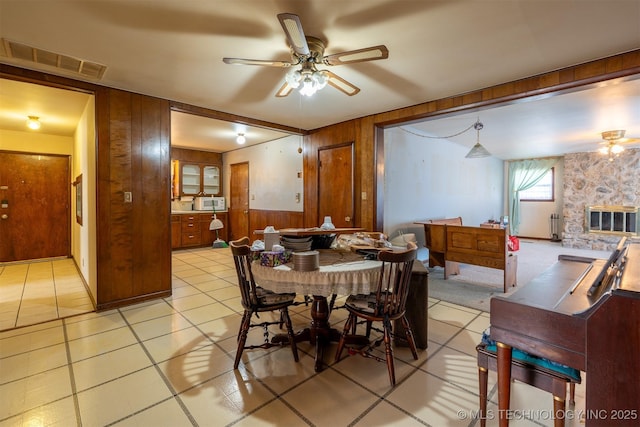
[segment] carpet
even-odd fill
[[[520,239],[520,250],[513,253],[518,256],[517,277],[517,286],[508,288],[507,293],[503,293],[503,271],[489,268],[465,264],[460,264],[460,275],[450,275],[448,279],[444,281],[444,269],[439,267],[429,268],[429,296],[436,299],[484,311],[489,312],[491,298],[496,295],[510,295],[554,264],[560,254],[581,256],[595,258],[607,258],[611,252],[569,248],[564,248],[560,242],[526,240]]]

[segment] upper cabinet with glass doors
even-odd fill
[[[185,163],[181,165],[181,178],[180,182],[182,195],[199,195],[214,196],[219,195],[221,191],[220,180],[220,169],[218,166],[202,164],[191,164]]]

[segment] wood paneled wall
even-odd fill
[[[195,150],[175,147],[171,147],[171,158],[183,162],[208,163],[213,165],[217,165],[222,166],[222,153],[208,152],[199,150]]]
[[[302,212],[286,211],[258,210],[252,208],[249,213],[249,223],[252,229],[251,233],[256,230],[263,230],[268,226],[273,226],[276,230],[284,228],[303,228],[304,220]],[[257,238],[253,236],[249,236],[252,241]]]
[[[304,190],[304,223],[306,227],[315,227],[322,223],[319,218],[318,205],[318,184],[319,180],[318,151],[323,148],[338,146],[355,141],[355,159],[354,163],[355,177],[354,185],[356,189],[362,187],[361,181],[368,178],[358,172],[362,166],[362,153],[361,144],[358,144],[359,128],[360,120],[353,120],[335,125],[320,129],[305,137],[305,156],[303,162]],[[359,221],[361,217],[361,205],[356,197],[353,227],[360,227]],[[352,184],[350,183],[343,183],[335,182],[336,190]],[[354,194],[361,194],[357,190]]]
[[[103,309],[124,305],[171,294],[170,180],[170,110],[168,101],[118,90],[100,90],[96,96],[98,136],[97,164],[98,218],[97,228],[98,248],[98,270],[97,309]],[[132,192],[132,202],[125,202],[125,192]]]

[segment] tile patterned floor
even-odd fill
[[[68,258],[62,258],[25,263],[12,263],[0,265],[0,331],[94,311],[94,307],[72,259]]]
[[[246,351],[238,370],[232,370],[241,309],[232,259],[228,249],[206,249],[175,252],[173,256],[173,295],[168,298],[99,313],[90,313],[0,333],[0,426],[253,426],[419,426],[472,426],[480,424],[474,417],[478,410],[477,373],[474,348],[489,323],[488,313],[431,299],[429,303],[429,347],[419,352],[419,360],[414,361],[408,349],[401,346],[395,350],[397,386],[390,388],[385,364],[358,356],[346,357],[337,364],[332,363],[335,345],[327,353],[328,368],[319,373],[314,372],[313,349],[307,342],[299,345],[300,361],[295,363],[288,348]],[[513,426],[551,426],[552,395],[515,382],[512,396]],[[302,305],[293,308],[292,319],[297,330],[305,327],[310,321],[308,308]],[[497,415],[495,377],[493,372],[489,378],[491,414]],[[584,406],[584,388],[578,385],[576,406],[569,415],[578,413]],[[339,327],[344,321],[344,310],[336,310],[332,315],[332,325]],[[579,419],[568,419],[567,426],[579,425]],[[497,419],[489,419],[487,426],[497,426]],[[260,340],[260,331],[249,339]]]

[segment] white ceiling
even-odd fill
[[[462,0],[358,0],[312,1],[296,0],[164,1],[0,0],[0,38],[106,65],[104,77],[96,83],[301,129],[313,129],[355,118],[451,96],[640,48],[640,0],[488,1]],[[602,131],[621,128],[630,136],[640,137],[640,85],[638,81],[434,120],[411,126],[417,132],[440,136],[455,134],[480,119],[484,125],[480,141],[496,156],[504,159],[543,156],[596,149]],[[326,55],[382,44],[389,48],[389,59],[331,67],[331,71],[362,89],[351,98],[329,86],[309,99],[295,92],[283,99],[273,96],[284,80],[285,68],[227,65],[221,59],[227,57],[288,61],[290,57],[286,39],[276,15],[285,11],[299,15],[306,34],[327,40]],[[58,89],[32,88],[16,91],[7,81],[0,81],[0,129],[24,126],[25,115],[41,115],[43,123],[58,126],[87,102],[85,96],[74,93],[76,100],[55,93],[52,109],[40,94]],[[216,137],[196,135],[214,121],[186,116],[190,123],[172,119],[173,143],[179,146],[197,138],[215,151],[228,151],[214,146]],[[70,76],[65,72],[0,56],[0,62]],[[450,140],[471,147],[475,141],[475,130]],[[284,135],[278,133],[264,136],[267,141]],[[224,132],[239,132],[233,126]]]

